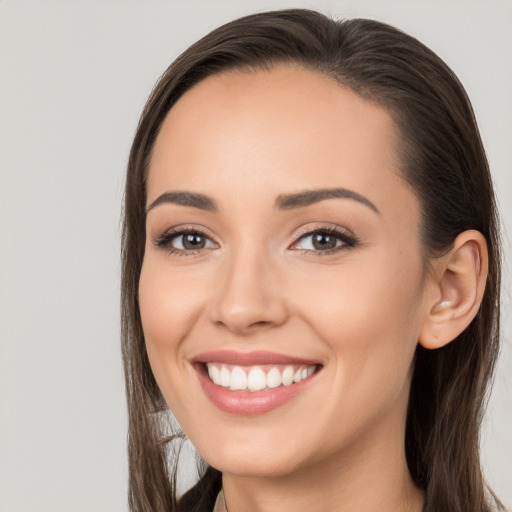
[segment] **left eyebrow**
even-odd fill
[[[164,193],[154,200],[150,205],[146,207],[146,214],[151,210],[161,204],[170,203],[184,206],[188,206],[211,212],[216,212],[218,209],[215,201],[211,198],[203,194],[188,192],[168,192]]]
[[[376,213],[380,215],[378,208],[369,200],[365,197],[354,191],[343,188],[331,188],[327,189],[323,189],[307,190],[296,193],[278,196],[275,202],[275,207],[280,210],[286,210],[303,207],[328,199],[337,198],[349,199],[354,200],[366,206]]]

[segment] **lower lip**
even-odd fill
[[[317,372],[314,373],[306,379],[288,386],[281,386],[274,388],[261,391],[252,392],[248,391],[231,391],[226,388],[217,385],[213,383],[200,367],[196,366],[196,371],[199,377],[200,382],[205,393],[212,403],[222,410],[229,413],[249,416],[261,414],[271,411],[281,406],[291,400],[306,389],[310,382],[314,380]]]

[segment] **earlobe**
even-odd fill
[[[484,237],[479,231],[469,230],[462,233],[457,237],[451,250],[445,255],[434,261],[434,270],[427,285],[428,289],[426,293],[425,318],[420,333],[419,342],[424,348],[431,349],[440,348],[455,339],[471,322],[477,313],[484,293],[488,270],[488,258],[487,245]]]

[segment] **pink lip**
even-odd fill
[[[213,383],[206,374],[204,362],[214,362],[244,366],[271,364],[291,364],[308,365],[320,364],[315,361],[266,352],[260,352],[244,353],[228,351],[211,351],[199,355],[193,359],[192,363],[206,396],[221,410],[228,413],[248,416],[266,413],[281,406],[303,392],[316,378],[318,371],[306,379],[288,386],[280,386],[276,388],[256,392],[242,391],[231,391]]]
[[[290,364],[305,365],[309,365],[320,364],[319,361],[312,360],[295,357],[277,353],[259,351],[246,353],[234,351],[222,350],[203,352],[192,359],[192,363],[199,363],[216,362],[220,363],[244,366],[249,366],[271,364],[282,364],[286,365]]]

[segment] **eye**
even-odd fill
[[[155,241],[155,245],[165,249],[170,253],[180,253],[184,255],[188,253],[195,253],[200,250],[216,248],[219,246],[211,240],[207,235],[196,229],[192,230],[188,229],[186,230],[174,230],[167,232],[162,235]]]
[[[329,253],[348,248],[355,246],[356,242],[355,238],[347,233],[337,228],[329,227],[322,227],[302,234],[298,240],[289,248],[295,250]]]

